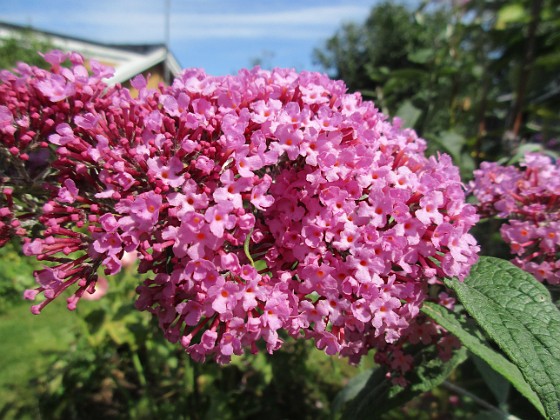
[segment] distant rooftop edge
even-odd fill
[[[0,28],[3,28],[15,31],[31,31],[34,33],[40,34],[51,38],[55,37],[99,46],[118,49],[143,54],[149,53],[159,48],[165,47],[165,43],[111,43],[101,42],[90,39],[73,36],[61,33],[58,33],[39,29],[31,25],[22,25],[1,21],[0,22]]]

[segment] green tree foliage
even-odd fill
[[[315,60],[329,70],[334,78],[344,80],[352,91],[361,91],[368,95],[377,95],[376,99],[387,101],[387,104],[393,105],[409,97],[416,87],[413,83],[401,83],[390,97],[385,97],[379,92],[371,92],[372,88],[379,87],[381,81],[388,80],[387,71],[406,68],[415,69],[421,67],[408,56],[410,52],[431,48],[432,39],[435,35],[434,29],[445,24],[445,15],[439,12],[427,16],[431,24],[418,25],[413,14],[404,6],[391,3],[382,3],[374,8],[363,25],[352,23],[345,24],[334,36],[327,40],[325,49],[314,50]]]
[[[431,147],[449,153],[462,168],[466,178],[480,160],[494,160],[514,153],[525,143],[537,143],[533,147],[558,149],[557,139],[560,134],[560,82],[557,71],[560,59],[560,5],[552,0],[483,1],[473,0],[468,2],[423,2],[416,11],[391,2],[376,5],[363,25],[346,24],[314,54],[315,58],[332,76],[345,80],[351,90],[358,90],[371,99],[386,113],[402,117],[405,124],[414,128],[430,142]]]
[[[25,62],[26,64],[44,67],[48,63],[37,53],[48,51],[53,49],[53,45],[48,39],[36,37],[30,30],[26,30],[4,39],[0,39],[0,69],[11,69],[19,62]]]

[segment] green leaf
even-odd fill
[[[410,128],[413,128],[415,124],[421,115],[422,112],[411,103],[413,102],[406,100],[408,101],[404,101],[397,111],[396,116],[400,118],[403,122],[403,126]]]
[[[425,15],[419,11],[416,11],[414,15],[415,20],[419,25],[423,25],[425,23],[426,19],[425,20]]]
[[[375,97],[377,96],[377,92],[376,91],[364,89],[365,90],[361,90],[361,92],[362,96],[367,97]]]
[[[541,144],[537,143],[527,143],[519,146],[516,152],[512,157],[508,159],[504,158],[499,161],[502,165],[504,163],[510,165],[516,164],[523,160],[526,154],[531,153],[538,153],[547,155],[555,159],[559,158],[556,153],[550,150],[546,150]]]
[[[535,65],[539,66],[557,68],[560,64],[560,53],[553,53],[549,54],[545,54],[540,56],[536,58],[535,63]]]
[[[472,268],[470,276],[463,282],[456,280],[446,280],[446,284],[456,292],[459,299],[469,313],[519,369],[527,382],[538,396],[544,407],[547,417],[560,420],[560,311],[553,303],[547,289],[530,275],[507,261],[491,257],[482,257],[478,263]]]
[[[508,4],[503,7],[498,11],[498,15],[496,23],[496,29],[500,30],[505,29],[508,24],[521,22],[526,21],[527,18],[525,10],[522,4],[518,3],[516,4]]]
[[[85,320],[89,328],[91,333],[94,334],[98,332],[102,328],[104,323],[106,320],[106,312],[101,309],[97,309],[90,312],[86,317],[85,315]]]
[[[489,347],[485,340],[472,324],[461,318],[458,314],[454,313],[439,305],[429,302],[425,302],[422,308],[422,312],[432,319],[438,324],[457,337],[468,350],[483,360],[506,379],[540,411],[544,416],[544,409],[537,395],[526,381],[518,367],[512,363],[501,354]]]
[[[473,354],[471,358],[480,373],[486,384],[493,393],[500,408],[502,408],[507,402],[508,397],[510,393],[511,383],[501,375],[494,370],[488,363]]]
[[[406,81],[413,82],[417,84],[424,80],[426,80],[430,77],[430,73],[426,70],[411,68],[404,68],[402,69],[396,69],[392,70],[388,75],[390,75],[392,79],[400,79],[401,82]]]
[[[466,141],[465,137],[458,133],[453,131],[445,131],[440,133],[438,137],[435,138],[436,143],[440,145],[442,149],[450,154],[456,163],[461,162],[461,151]]]
[[[356,397],[360,391],[362,391],[365,386],[373,373],[373,369],[369,369],[365,371],[360,373],[351,379],[348,383],[336,396],[332,404],[332,411],[337,412],[341,411],[346,403]]]
[[[432,60],[434,55],[434,50],[430,48],[426,48],[422,49],[419,49],[408,54],[408,59],[413,62],[421,64],[427,63],[427,62]]]
[[[462,179],[465,181],[472,179],[474,170],[476,169],[476,165],[474,160],[468,152],[464,151],[460,155],[459,160],[454,163],[459,166],[461,173]]]
[[[375,67],[370,65],[366,65],[366,71],[369,78],[373,81],[379,82],[384,80],[388,78],[389,73],[389,69],[386,67]]]
[[[254,266],[256,270],[260,272],[261,271],[265,270],[268,268],[267,264],[265,260],[257,260],[259,261],[255,261],[255,265]]]
[[[347,404],[342,419],[376,419],[381,417],[384,413],[401,406],[415,397],[436,387],[445,381],[454,369],[467,359],[466,350],[462,348],[455,351],[451,359],[445,362],[440,359],[435,346],[427,346],[419,349],[414,358],[414,368],[407,377],[410,382],[409,386],[405,388],[391,384],[387,379],[385,369],[380,368],[373,371],[371,375],[361,390],[354,399]]]
[[[382,368],[377,368],[372,372],[367,381],[358,393],[355,398],[348,403],[342,417],[344,419],[355,419],[359,418],[359,415],[366,413],[372,408],[374,409],[368,414],[368,418],[372,417],[372,413],[378,413],[376,405],[386,400],[392,385],[386,378],[386,371]]]

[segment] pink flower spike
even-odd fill
[[[0,105],[0,130],[6,132],[12,132],[16,130],[12,126],[13,120],[13,116],[8,107],[3,105]]]
[[[91,71],[77,54],[53,53],[51,72],[20,63],[16,73],[0,73],[0,130],[4,152],[3,184],[14,188],[0,198],[0,248],[17,236],[22,237],[24,253],[52,265],[36,273],[37,289],[24,294],[30,299],[41,293],[43,301],[31,309],[36,313],[71,286],[68,308],[73,310],[80,299],[102,291],[103,279],[95,283],[98,270],[112,276],[120,272],[131,252],[139,261],[128,269],[143,274],[135,307],[154,314],[167,340],[180,343],[193,360],[228,363],[233,356],[265,347],[270,354],[282,347],[284,337],[311,340],[328,354],[346,356],[355,364],[373,348],[377,359],[394,371],[391,377],[398,381],[409,367],[406,342],[442,343],[446,333],[426,320],[419,308],[426,299],[435,300],[441,290],[441,276],[466,277],[479,249],[468,230],[477,220],[475,208],[466,202],[458,170],[448,156],[425,157],[426,142],[383,115],[374,104],[346,91],[345,84],[318,73],[278,69],[241,70],[237,75],[213,77],[198,69],[187,69],[169,86],[152,87],[143,75],[131,80],[138,95],[119,85],[108,87],[101,81],[108,71],[92,62]],[[530,156],[521,169],[502,171],[491,164],[484,193],[500,213],[521,209],[512,219],[532,225],[509,224],[503,232],[518,253],[517,263],[550,282],[559,280],[560,265],[542,258],[558,254],[557,221],[537,216],[558,205],[554,193],[560,191],[560,176],[550,160]],[[44,193],[27,201],[21,179],[34,179],[44,186]],[[13,178],[24,168],[31,177]],[[60,65],[68,56],[70,65]]]

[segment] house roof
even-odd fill
[[[4,22],[0,22],[0,39],[18,36],[25,32],[30,32],[38,38],[52,43],[54,47],[64,51],[75,51],[87,58],[96,60],[104,64],[109,65],[115,68],[115,75],[106,81],[110,84],[121,83],[159,64],[164,64],[171,75],[176,76],[181,72],[181,67],[171,51],[163,44],[124,44],[104,43],[32,28]]]

